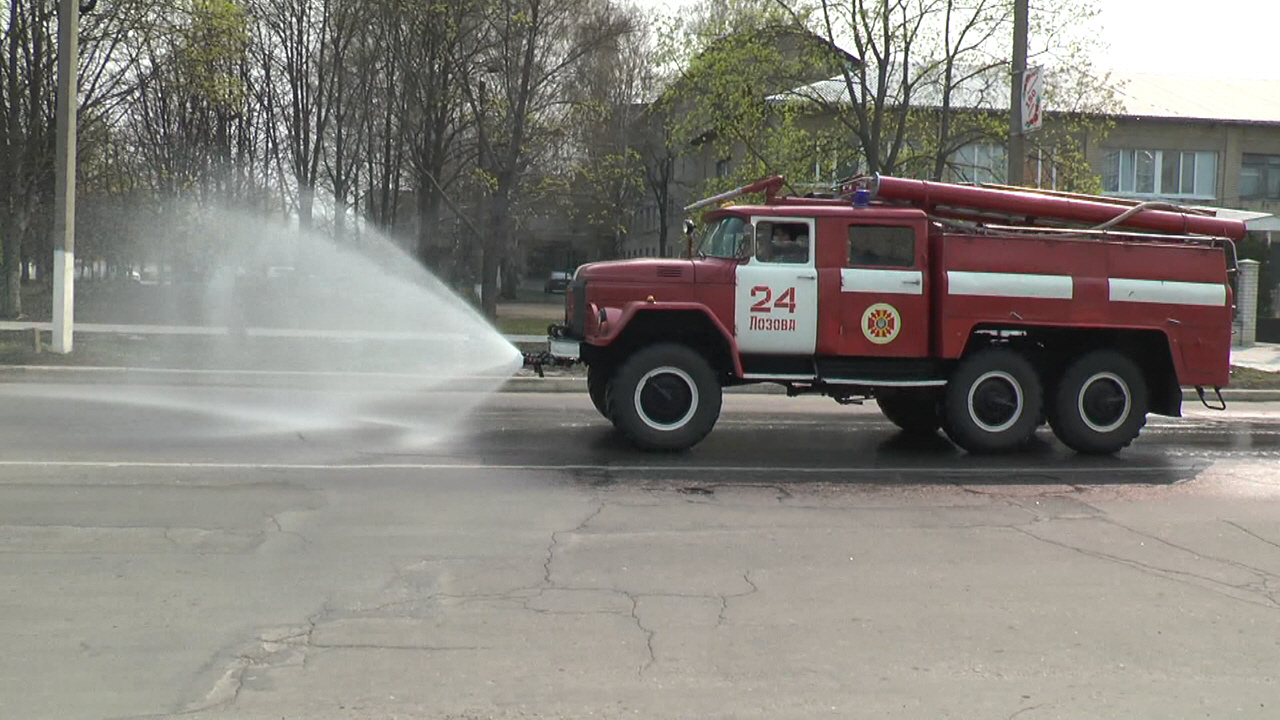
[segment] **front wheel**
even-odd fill
[[[587,380],[588,394],[594,406],[601,415],[607,419],[611,419],[608,409],[608,388],[612,378],[612,368],[599,364],[588,365]]]
[[[1145,423],[1148,410],[1148,394],[1145,379],[1139,367],[1125,355],[1109,350],[1101,350],[1084,355],[1069,366],[1060,380],[1050,416],[1050,424],[1055,434],[1065,445],[1083,454],[1112,454],[1129,445],[1138,435]]]
[[[962,361],[946,387],[943,415],[943,426],[948,438],[970,453],[991,453],[1008,451],[1024,444],[1033,436],[1043,409],[1043,388],[1036,370],[1025,357],[1011,349],[998,347],[982,350]]]
[[[637,447],[647,450],[684,450],[692,447],[705,438],[715,425],[721,409],[722,389],[714,370],[703,356],[685,345],[665,343],[647,347],[638,351],[620,366],[607,387],[608,408],[614,423]]]

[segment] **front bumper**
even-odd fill
[[[578,361],[581,357],[581,344],[578,340],[563,339],[548,337],[548,352],[550,356],[556,359]]]
[[[547,340],[547,349],[536,353],[524,353],[524,366],[533,368],[539,377],[543,377],[543,367],[548,366],[557,366],[568,367],[581,361],[581,341],[565,337],[568,328],[561,326],[553,326]]]

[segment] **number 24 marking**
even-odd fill
[[[752,288],[750,293],[753,300],[762,295],[761,299],[755,301],[751,306],[750,311],[754,313],[771,313],[773,307],[786,309],[790,313],[794,314],[796,309],[795,288],[791,287],[785,289],[774,302],[771,288],[763,285],[757,285]]]

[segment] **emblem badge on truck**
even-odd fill
[[[865,336],[874,344],[886,344],[892,342],[898,335],[901,324],[900,316],[897,310],[892,305],[885,303],[877,303],[868,307],[862,316],[862,329]]]

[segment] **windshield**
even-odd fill
[[[695,253],[706,256],[729,258],[735,258],[741,256],[741,247],[744,237],[744,230],[748,224],[743,218],[732,216],[727,216],[715,220],[707,225],[695,248]]]

